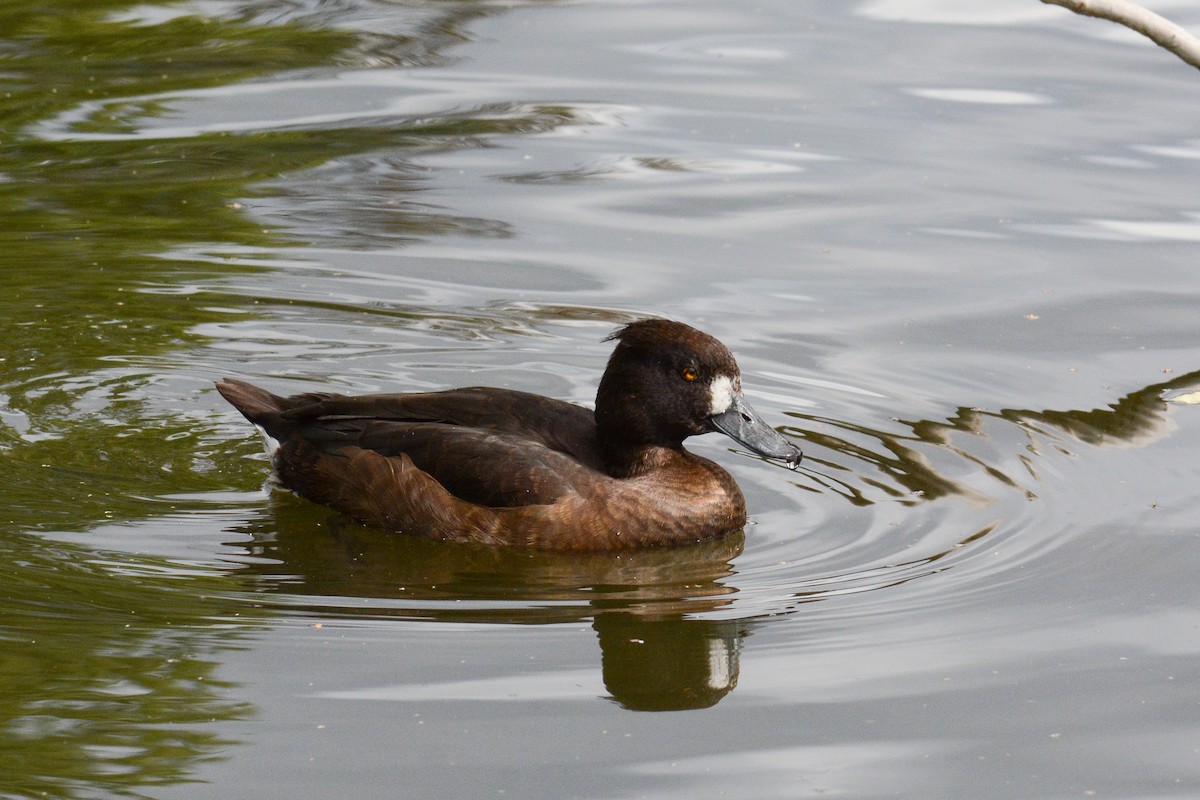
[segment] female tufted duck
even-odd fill
[[[227,378],[216,387],[263,435],[280,482],[300,495],[339,510],[367,524],[446,540],[565,549],[598,550],[685,543],[714,538],[741,529],[746,521],[745,500],[733,478],[714,462],[686,451],[681,444],[687,436],[719,430],[759,454],[797,466],[802,453],[752,411],[742,395],[739,368],[729,350],[715,338],[682,323],[652,318],[628,324],[607,338],[618,341],[598,388],[595,412],[570,403],[518,391],[480,387],[429,393],[344,396],[321,392],[280,398],[242,381]]]

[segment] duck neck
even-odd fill
[[[602,446],[601,451],[606,471],[610,476],[623,479],[637,477],[644,474],[648,474],[674,460],[686,456],[682,446],[644,445],[633,448],[624,448],[609,446]]]
[[[646,422],[641,413],[599,404],[596,415],[598,448],[608,474],[618,478],[628,478],[649,472],[669,460],[684,454],[682,439],[665,435]]]

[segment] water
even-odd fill
[[[131,2],[0,4],[4,44],[0,184],[5,259],[0,430],[6,513],[1,517],[0,797],[754,797],[1193,797],[1200,793],[1197,412],[1188,395],[1200,388],[1196,71],[1111,25],[1032,2],[568,2]],[[614,326],[644,313],[676,317],[716,334],[738,354],[751,402],[807,452],[800,472],[754,458],[715,436],[688,445],[728,467],[745,490],[752,518],[743,538],[665,552],[576,556],[447,546],[366,530],[263,484],[266,468],[253,432],[210,386],[228,373],[283,391],[324,387],[353,392],[493,384],[590,403]],[[1190,3],[1153,6],[1196,31],[1200,17]]]

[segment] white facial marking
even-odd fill
[[[717,375],[710,385],[710,407],[709,412],[710,416],[715,416],[728,411],[732,405],[738,389],[738,379],[725,375]]]

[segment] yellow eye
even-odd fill
[[[696,381],[699,377],[699,371],[694,367],[688,366],[681,369],[680,375],[684,381],[691,382]]]

